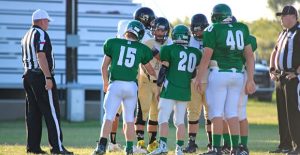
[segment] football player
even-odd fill
[[[107,39],[103,47],[105,56],[103,60],[102,67],[103,90],[107,93],[104,99],[104,108],[105,112],[104,116],[98,144],[93,154],[98,155],[105,154],[106,151],[107,139],[111,130],[113,120],[121,103],[122,103],[123,113],[123,119],[125,122],[125,129],[124,129],[126,141],[126,146],[125,150],[126,154],[133,154],[134,126],[134,111],[137,101],[137,83],[136,79],[138,72],[138,67],[141,62],[144,66],[149,74],[155,77],[156,75],[154,70],[149,62],[153,58],[151,49],[139,42],[143,37],[145,32],[143,24],[138,21],[134,20],[128,24],[124,39],[118,38]],[[108,68],[110,65],[110,71],[108,76]]]
[[[205,125],[208,139],[208,146],[207,144],[208,149],[211,149],[211,124],[210,120],[208,120],[208,112],[206,99],[205,94],[206,93],[200,94],[194,89],[193,82],[196,79],[192,79],[191,86],[191,101],[187,104],[187,108],[188,130],[188,134],[189,138],[188,145],[185,147],[184,152],[189,153],[195,153],[198,147],[195,141],[196,137],[199,127],[199,118],[202,110],[202,106],[204,109],[204,116],[206,121]],[[196,14],[192,16],[191,21],[190,29],[192,33],[191,40],[190,38],[189,46],[197,48],[202,52],[203,50],[203,33],[205,28],[209,25],[206,16],[202,14]],[[203,83],[207,83],[207,79],[203,79]],[[206,84],[203,84],[203,87],[206,87]]]
[[[158,116],[159,130],[160,136],[159,147],[155,150],[148,154],[152,155],[163,154],[168,152],[167,144],[168,130],[169,129],[168,124],[171,113],[174,109],[173,122],[176,128],[176,146],[175,155],[183,155],[183,149],[185,133],[185,125],[184,121],[187,103],[191,100],[191,88],[190,82],[192,78],[193,73],[201,58],[201,52],[196,48],[188,46],[190,39],[190,32],[187,26],[182,25],[178,25],[173,28],[172,35],[173,44],[164,46],[161,49],[160,53],[160,57],[162,64],[157,81],[157,85],[163,88],[159,88],[160,95],[158,107],[159,111]]]
[[[209,118],[212,122],[213,149],[203,154],[208,155],[217,155],[222,154],[220,145],[221,141],[221,136],[223,132],[223,116],[224,116],[229,126],[231,145],[231,154],[234,155],[239,154],[238,144],[240,131],[238,113],[238,104],[240,93],[243,89],[244,73],[244,65],[243,58],[245,55],[247,70],[247,79],[245,87],[246,94],[251,94],[255,92],[255,83],[253,78],[254,66],[254,58],[250,42],[250,36],[248,28],[245,24],[237,22],[233,23],[231,10],[229,6],[225,4],[218,4],[213,9],[211,19],[213,24],[206,28],[204,34],[204,50],[203,55],[197,74],[195,85],[199,92],[203,94],[202,80],[205,76],[208,66],[210,67],[210,71],[208,79],[207,90],[206,90],[209,109]]]
[[[158,110],[157,108],[158,102],[156,98],[157,88],[156,82],[157,80],[156,78],[149,75],[145,70],[143,66],[140,66],[140,70],[138,80],[138,84],[139,88],[138,90],[139,106],[140,108],[138,112],[137,118],[137,122],[142,122],[144,123],[149,116],[147,127],[149,141],[147,148],[147,152],[151,152],[158,147],[158,142],[156,141],[157,129],[158,121],[157,123]],[[172,42],[170,38],[168,38],[170,27],[169,23],[167,19],[162,17],[157,17],[151,24],[151,30],[153,34],[154,38],[148,40],[143,43],[152,49],[153,58],[150,62],[155,71],[157,76],[161,65],[159,57],[159,53],[161,46],[171,44]]]
[[[140,92],[139,94],[139,98],[137,108],[137,114],[135,120],[135,128],[137,140],[138,140],[137,145],[137,149],[140,150],[139,153],[147,153],[146,149],[147,149],[145,144],[144,137],[144,132],[145,126],[147,119],[148,115],[149,109],[149,105],[143,105],[142,103],[148,103],[148,101],[144,102],[141,103],[140,97]],[[148,40],[152,38],[153,38],[153,36],[151,30],[151,22],[155,19],[155,15],[153,10],[151,8],[145,7],[141,7],[136,10],[133,15],[134,19],[140,21],[145,27],[145,34],[141,42],[144,43]],[[139,73],[140,72],[144,72],[145,71],[140,69]],[[147,109],[148,109],[148,110],[144,110]]]

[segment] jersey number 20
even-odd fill
[[[232,30],[229,30],[227,34],[226,43],[227,46],[230,46],[230,50],[235,50],[237,46],[238,51],[239,50],[243,50],[244,48],[244,42],[243,35],[242,31],[238,30],[235,33],[235,38],[233,33]]]
[[[130,68],[133,67],[135,60],[136,49],[134,48],[128,47],[126,52],[125,63],[124,63],[126,67]],[[125,46],[121,46],[121,48],[119,58],[117,64],[117,65],[122,66],[124,61],[123,62],[124,58],[125,52],[126,47]]]
[[[180,60],[178,64],[178,70],[181,71],[187,71],[191,73],[193,72],[196,66],[196,59],[197,59],[195,54],[194,53],[190,53],[189,56],[186,52],[182,51],[179,53],[180,59]]]

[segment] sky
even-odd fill
[[[220,3],[224,3],[230,6],[233,15],[239,20],[250,22],[257,19],[261,18],[274,19],[275,17],[273,12],[268,8],[267,4],[267,0],[133,0],[133,2],[141,3],[143,7],[146,6],[152,8],[156,15],[160,17],[161,16],[165,17],[171,22],[178,18],[182,20],[186,17],[190,17],[197,13],[201,13],[205,15],[209,20],[210,18],[211,12],[214,6]]]

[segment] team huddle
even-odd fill
[[[202,155],[220,155],[224,154],[237,155],[248,155],[249,151],[247,147],[248,139],[248,123],[246,113],[247,95],[255,92],[255,83],[253,78],[254,66],[254,57],[253,53],[257,47],[255,38],[250,33],[248,28],[245,24],[238,22],[232,14],[229,6],[225,4],[218,4],[213,9],[211,17],[211,24],[209,24],[206,16],[202,14],[196,14],[191,17],[190,27],[180,24],[173,27],[172,32],[169,21],[163,17],[156,17],[152,9],[143,6],[135,11],[133,20],[119,22],[116,38],[108,39],[104,45],[104,56],[101,68],[105,95],[103,105],[105,112],[98,142],[93,154],[98,155],[104,154],[108,151],[120,151],[121,147],[116,141],[119,115],[123,114],[123,131],[126,139],[125,154],[147,154],[151,155],[168,154],[169,119],[173,111],[173,122],[176,129],[176,144],[175,155],[181,155],[188,153],[195,153],[198,147],[196,140],[201,112],[203,107],[207,137],[207,151]],[[188,124],[188,143],[184,145],[186,131],[185,118],[186,112]],[[144,138],[145,126],[147,126],[148,138],[147,145]],[[136,137],[137,143],[133,144]],[[168,37],[171,30],[171,38]]]

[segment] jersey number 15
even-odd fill
[[[135,60],[136,49],[134,48],[128,47],[126,51],[125,63],[123,60],[124,60],[125,51],[126,47],[125,46],[121,46],[119,57],[117,64],[117,65],[122,66],[123,66],[123,62],[125,66],[129,68],[133,67]]]

